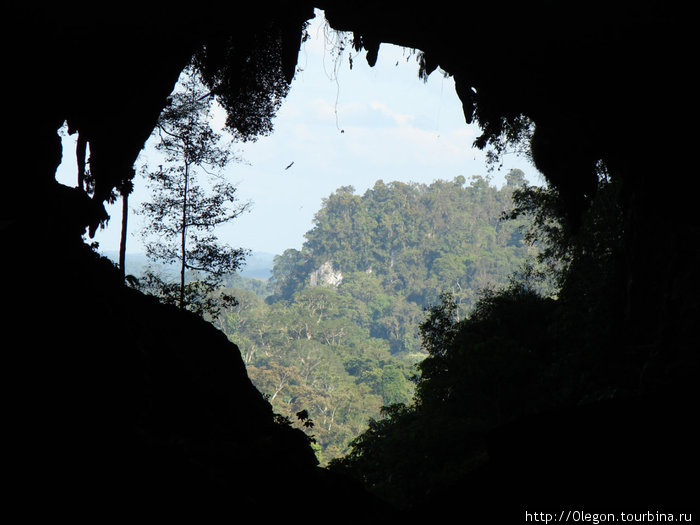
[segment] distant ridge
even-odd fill
[[[246,258],[245,264],[237,273],[244,277],[263,279],[268,280],[272,275],[273,260],[276,255],[266,252],[254,252]],[[138,276],[143,273],[144,269],[148,266],[149,262],[145,254],[139,253],[126,254],[126,267],[127,273]],[[118,251],[105,251],[100,253],[114,262],[118,263]]]

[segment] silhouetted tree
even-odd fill
[[[126,278],[126,248],[128,224],[128,198],[133,189],[133,181],[126,181],[121,184],[117,188],[122,198],[122,210],[119,255],[119,268],[122,280]]]
[[[233,160],[229,148],[222,145],[222,135],[213,130],[210,123],[211,97],[204,87],[196,71],[191,67],[184,72],[180,90],[173,94],[169,104],[160,116],[156,130],[158,138],[156,149],[164,154],[164,163],[157,170],[145,173],[153,196],[151,201],[142,204],[141,213],[149,219],[142,233],[146,243],[147,256],[152,261],[179,265],[179,282],[168,282],[151,271],[147,272],[143,286],[164,300],[200,314],[217,314],[220,307],[236,303],[232,296],[212,294],[219,288],[225,274],[235,271],[243,261],[246,251],[221,244],[213,232],[216,227],[235,218],[248,208],[248,203],[236,204],[236,188],[222,179],[218,173]],[[198,182],[202,171],[208,174],[212,185],[210,194]]]

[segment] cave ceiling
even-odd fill
[[[10,9],[11,30],[2,36],[9,51],[6,69],[17,82],[20,103],[10,104],[10,126],[14,131],[18,165],[10,167],[31,178],[36,193],[51,182],[62,153],[55,132],[64,122],[90,144],[90,168],[95,180],[94,202],[98,204],[114,196],[114,188],[133,175],[133,165],[184,66],[197,50],[218,40],[234,50],[229,56],[245,65],[263,34],[273,34],[280,44],[280,67],[286,82],[292,81],[305,22],[314,16],[314,8],[323,9],[331,28],[352,33],[355,47],[367,50],[367,59],[372,65],[383,42],[423,50],[422,70],[428,74],[438,66],[453,76],[467,122],[476,121],[483,130],[482,144],[504,132],[503,123],[523,115],[535,123],[538,167],[561,191],[581,196],[590,193],[595,163],[602,159],[630,176],[629,160],[639,151],[649,151],[659,140],[645,131],[655,128],[668,137],[684,111],[687,68],[677,66],[689,58],[688,34],[682,30],[684,15],[669,2],[477,2],[418,4],[391,2],[339,2],[327,1],[245,5],[204,1],[193,10],[172,8],[172,4],[123,2],[113,8],[96,8],[90,3],[40,7],[12,3]],[[221,90],[234,90],[246,77],[245,73],[220,85]],[[106,217],[92,207],[91,228]],[[223,69],[221,55],[210,64],[210,70]],[[36,159],[29,168],[21,159]]]

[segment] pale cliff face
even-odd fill
[[[332,261],[326,261],[321,266],[311,273],[310,278],[310,286],[329,286],[336,287],[340,285],[343,279],[343,274],[339,271],[334,271]]]

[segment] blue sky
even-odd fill
[[[417,55],[399,47],[382,44],[375,68],[368,67],[363,51],[359,55],[352,50],[353,66],[351,70],[347,51],[338,62],[332,50],[334,35],[326,29],[321,12],[309,26],[310,37],[300,50],[297,75],[274,121],[274,133],[255,142],[234,146],[246,163],[233,163],[226,169],[226,177],[237,186],[239,198],[252,203],[249,211],[219,231],[219,238],[232,246],[278,254],[289,248],[300,248],[323,199],[341,186],[352,185],[360,195],[378,180],[429,183],[436,179],[452,179],[457,176],[488,175],[484,153],[471,147],[479,129],[466,124],[452,78],[446,78],[438,68],[426,82],[418,78]],[[491,173],[493,185],[501,186],[504,174],[513,168],[522,169],[531,183],[539,184],[542,180],[536,169],[525,159],[507,156],[501,169]],[[108,210],[113,218],[108,227],[95,235],[101,250],[118,250],[120,213],[118,205]],[[73,154],[75,137],[64,137],[64,160],[56,175],[60,183],[75,185],[77,171]],[[144,252],[137,233],[140,218],[132,213],[127,248],[130,253]],[[134,193],[130,201],[132,209],[147,196],[144,179],[137,174]],[[152,147],[148,144],[139,159],[153,162]]]

